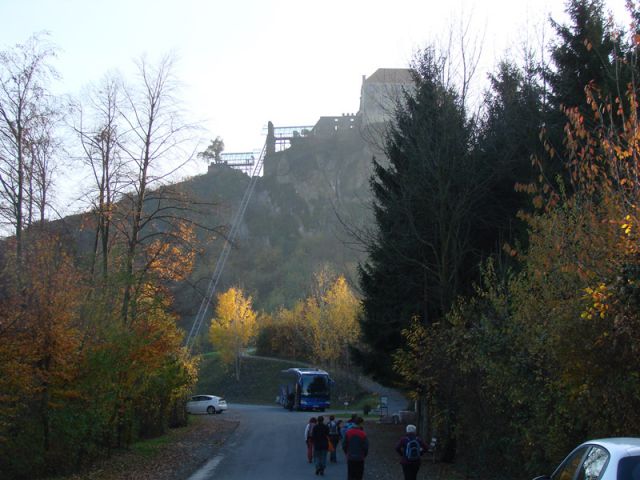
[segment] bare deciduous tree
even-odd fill
[[[123,264],[123,273],[126,279],[122,303],[121,317],[125,323],[136,317],[136,294],[144,285],[144,278],[162,251],[155,248],[148,249],[158,237],[181,242],[185,239],[179,234],[191,222],[184,217],[184,212],[190,209],[188,200],[174,188],[163,186],[164,180],[176,169],[168,170],[168,164],[178,162],[180,167],[193,158],[194,152],[187,150],[194,127],[181,119],[179,105],[175,96],[177,85],[172,72],[173,59],[167,55],[156,65],[152,65],[143,57],[138,63],[138,81],[136,85],[124,87],[124,104],[122,116],[126,131],[120,144],[131,174],[126,188],[130,192],[121,200],[119,209],[122,220],[117,224],[126,242]]]
[[[54,144],[51,139],[52,129],[51,123],[55,116],[51,93],[47,90],[49,82],[58,75],[49,62],[55,55],[55,48],[46,42],[41,35],[34,35],[26,43],[17,45],[13,49],[0,52],[0,222],[12,228],[16,238],[16,254],[19,260],[22,256],[22,231],[33,220],[32,209],[36,204],[42,221],[47,200],[47,192],[51,184],[51,150]]]
[[[121,79],[113,73],[105,76],[100,84],[90,90],[85,105],[77,104],[76,109],[76,119],[72,128],[79,138],[83,153],[82,161],[90,168],[93,184],[88,193],[89,200],[96,218],[96,226],[91,271],[93,275],[99,256],[101,267],[101,275],[105,281],[109,270],[109,253],[113,238],[112,229],[113,215],[116,202],[121,195],[125,177],[125,164],[122,158],[119,137],[122,130],[120,113],[121,93]]]
[[[27,169],[27,180],[29,192],[27,197],[28,215],[26,222],[27,226],[37,223],[44,224],[48,208],[51,207],[50,200],[54,183],[54,176],[58,166],[56,159],[62,145],[60,140],[56,134],[56,128],[61,117],[57,109],[51,109],[48,115],[41,117],[30,132],[26,141],[29,155]]]

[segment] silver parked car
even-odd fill
[[[187,402],[186,407],[187,413],[194,414],[210,414],[221,413],[228,408],[224,398],[212,395],[195,395]]]
[[[580,445],[571,452],[550,476],[543,476],[537,477],[533,480],[640,480],[640,438],[608,438],[589,441]]]

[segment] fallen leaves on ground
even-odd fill
[[[187,427],[170,431],[168,441],[160,446],[150,450],[140,450],[133,448],[124,452],[118,452],[111,457],[98,462],[89,469],[80,473],[65,477],[60,477],[56,480],[183,480],[191,475],[205,462],[212,457],[237,426],[238,422],[228,421],[216,416],[204,416],[193,419],[191,424]]]

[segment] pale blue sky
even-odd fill
[[[269,119],[277,125],[313,124],[320,115],[338,115],[357,111],[362,75],[370,75],[379,67],[406,67],[415,50],[447,31],[460,12],[472,20],[472,29],[480,35],[484,32],[484,58],[479,76],[481,80],[507,47],[514,49],[527,37],[534,43],[548,11],[562,19],[563,0],[424,0],[327,0],[311,2],[303,0],[212,0],[0,0],[0,49],[23,42],[36,31],[49,30],[52,41],[62,49],[55,64],[64,79],[56,88],[63,93],[77,93],[86,83],[98,81],[109,69],[130,70],[133,59],[145,53],[152,59],[171,51],[178,55],[177,75],[184,85],[182,96],[193,120],[201,120],[204,142],[220,134],[229,152],[259,149],[263,144],[262,129]],[[608,4],[620,19],[624,0],[609,0]]]

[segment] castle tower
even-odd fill
[[[359,114],[362,119],[362,126],[385,123],[393,117],[398,100],[402,102],[405,91],[410,92],[416,87],[413,78],[413,73],[411,69],[401,69],[379,68],[367,79],[364,75],[361,89],[360,106]]]

